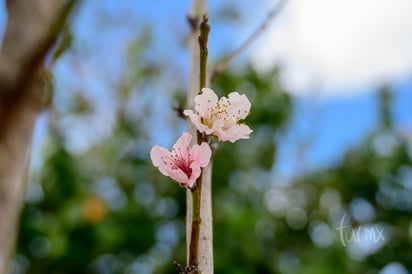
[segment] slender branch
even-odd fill
[[[208,22],[208,16],[204,15],[202,21],[200,25],[200,34],[198,38],[199,47],[200,51],[200,57],[199,78],[199,95],[201,92],[202,88],[206,87],[207,77],[207,67],[208,49],[207,47],[208,39],[210,31],[210,26]]]
[[[196,188],[192,192],[192,224],[190,244],[189,251],[189,267],[197,267],[199,264],[199,244],[200,228],[201,222],[200,211],[201,199],[202,173],[198,179],[197,178],[196,184]]]
[[[243,43],[218,65],[216,67],[211,74],[211,81],[218,75],[224,72],[237,57],[243,52],[266,30],[269,25],[273,20],[280,12],[287,2],[287,0],[280,0],[277,5],[272,8],[267,15],[265,19],[262,23]]]

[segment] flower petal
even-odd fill
[[[202,94],[196,96],[194,100],[195,102],[195,108],[201,117],[209,117],[210,115],[210,110],[216,105],[218,101],[218,97],[212,89],[208,88],[203,88],[202,90]]]
[[[211,134],[213,131],[213,129],[211,129],[207,126],[202,123],[200,115],[196,114],[191,110],[184,110],[184,115],[188,116],[192,122],[200,132],[203,132],[207,134]]]
[[[171,178],[176,182],[182,187],[187,187],[189,184],[189,179],[187,176],[187,174],[180,169],[173,169],[175,170],[171,170],[171,171],[169,174],[170,178]]]
[[[199,177],[201,173],[201,169],[198,165],[194,165],[192,168],[192,174],[190,178],[188,179],[187,184],[188,187],[191,188],[193,187],[196,181]]]
[[[154,146],[151,150],[150,155],[154,166],[158,168],[161,173],[166,176],[169,176],[169,173],[171,169],[170,167],[171,165],[171,154],[169,151],[162,147],[158,146]]]
[[[190,144],[192,137],[192,136],[190,133],[186,132],[185,131],[182,135],[176,142],[173,146],[173,150],[175,151],[179,151],[179,150],[183,153],[187,152],[188,148],[190,148]]]
[[[247,97],[243,94],[241,95],[237,92],[232,92],[228,95],[228,99],[231,103],[227,110],[230,116],[235,117],[239,120],[245,119],[250,112],[251,104]]]
[[[203,141],[201,145],[194,145],[191,151],[191,160],[193,160],[192,166],[192,173],[193,175],[193,170],[195,165],[202,167],[203,167],[207,166],[210,160],[212,152],[208,144],[204,142]]]
[[[241,139],[249,139],[250,135],[253,131],[246,125],[242,124],[238,124],[230,127],[222,131],[224,132],[220,134],[219,139],[221,141],[229,141],[233,143],[238,140]]]
[[[221,141],[224,140],[221,138],[223,138],[228,134],[224,131],[227,126],[225,122],[223,120],[219,119],[214,122],[213,127],[210,134],[216,137]],[[237,123],[233,122],[228,123],[229,127],[234,125]]]

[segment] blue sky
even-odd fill
[[[362,21],[351,22],[352,28],[342,28],[342,35],[332,35],[329,28],[319,28],[313,33],[309,27],[300,31],[300,23],[304,17],[307,26],[322,26],[330,24],[336,28],[347,25],[336,14],[337,22],[310,22],[314,18],[331,17],[343,3],[353,4],[353,1],[333,1],[336,5],[326,4],[320,0],[316,0],[312,3],[317,8],[302,10],[303,3],[297,1],[283,13],[266,33],[251,48],[246,51],[232,67],[241,66],[243,62],[251,60],[258,69],[278,64],[284,68],[283,82],[295,97],[295,114],[289,127],[282,137],[279,166],[275,169],[281,175],[290,176],[300,162],[295,152],[300,144],[310,141],[306,154],[304,170],[330,165],[337,161],[346,149],[355,145],[377,125],[377,95],[374,91],[380,82],[375,79],[383,79],[394,86],[395,94],[394,105],[396,128],[412,135],[412,71],[407,71],[412,65],[408,63],[412,56],[407,50],[404,54],[405,65],[390,61],[400,56],[389,52],[381,58],[362,58],[365,54],[363,47],[369,42],[364,40],[362,49],[356,49],[357,43],[351,43],[350,39],[363,36],[354,32],[358,29],[374,33],[368,25],[362,28]],[[95,140],[96,130],[102,137],[110,134],[114,113],[109,110],[115,108],[113,88],[120,80],[125,71],[128,44],[141,34],[147,24],[154,28],[154,41],[147,52],[149,58],[158,58],[172,64],[162,74],[159,82],[170,82],[170,88],[185,85],[188,69],[188,58],[185,42],[185,38],[189,30],[185,18],[191,1],[142,1],[86,0],[72,24],[76,40],[73,52],[64,56],[53,68],[57,82],[56,106],[61,110],[65,108],[63,101],[72,95],[63,92],[69,90],[83,90],[88,98],[100,98],[95,117],[81,121],[72,117],[62,118],[62,128],[75,128],[82,136],[74,130],[68,131],[69,147],[78,152],[84,151]],[[212,64],[225,53],[236,48],[265,18],[268,10],[275,2],[267,0],[257,1],[209,1],[212,30],[209,49]],[[391,47],[404,49],[398,43],[409,43],[409,40],[397,39],[396,32],[401,37],[410,34],[409,29],[402,28],[404,22],[396,23],[396,15],[388,18],[381,14],[378,6],[375,17],[371,13],[366,20],[377,24],[383,20],[388,29],[383,30],[394,42],[375,49],[369,46],[371,54],[380,54]],[[165,119],[158,127],[169,133],[167,139],[160,139],[155,133],[153,142],[168,146],[177,135],[175,131],[176,122]],[[153,104],[153,108],[161,110],[165,105],[173,103],[172,93],[165,91],[161,99],[154,102],[149,98],[144,98],[140,101]],[[35,142],[39,144],[45,141],[46,121],[43,115],[36,130]],[[214,21],[214,17],[220,17],[222,13],[230,13],[234,6],[238,7],[238,21]],[[352,55],[332,59],[342,50],[331,48],[337,44],[350,50],[342,52]],[[0,32],[3,32],[5,19],[4,8],[0,8]],[[348,39],[348,45],[341,45],[337,39],[343,35]],[[165,89],[165,85],[160,83],[150,88]],[[329,57],[328,61],[320,59],[319,52]],[[40,151],[35,149],[35,157],[39,157]],[[367,63],[371,60],[377,60],[372,65]],[[262,65],[262,52],[266,63]],[[406,10],[400,6],[396,11]],[[339,63],[339,68],[333,67]]]

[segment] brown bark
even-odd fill
[[[0,53],[0,218],[0,273],[7,273],[11,257],[13,253],[15,240],[18,229],[19,214],[21,209],[26,188],[27,172],[31,149],[31,138],[36,118],[42,109],[45,96],[45,88],[42,65],[44,58],[58,35],[58,27],[68,14],[66,9],[67,1],[61,0],[8,0],[8,21],[3,43]]]

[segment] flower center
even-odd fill
[[[178,150],[173,149],[171,157],[172,157],[172,161],[174,165],[172,168],[179,169],[183,171],[189,179],[192,174],[191,162],[192,164],[193,160],[190,159],[191,155],[189,152],[190,148],[188,146],[186,149],[186,155],[183,154],[180,148],[178,148]]]
[[[211,118],[214,116],[210,115],[212,116],[208,118],[201,118],[201,123],[205,125],[210,128],[214,127],[213,126],[213,121],[216,119]]]
[[[176,162],[177,167],[183,171],[187,176],[189,179],[192,174],[192,169],[189,164],[183,161],[180,161]]]
[[[216,120],[223,120],[224,124],[229,124],[233,123],[232,119],[228,112],[228,108],[232,103],[228,100],[224,101],[221,99],[220,101],[216,103],[213,107],[209,107],[208,109],[208,113],[209,113],[208,117],[202,117],[201,123],[202,121],[202,123],[210,128],[213,128],[213,125]]]

